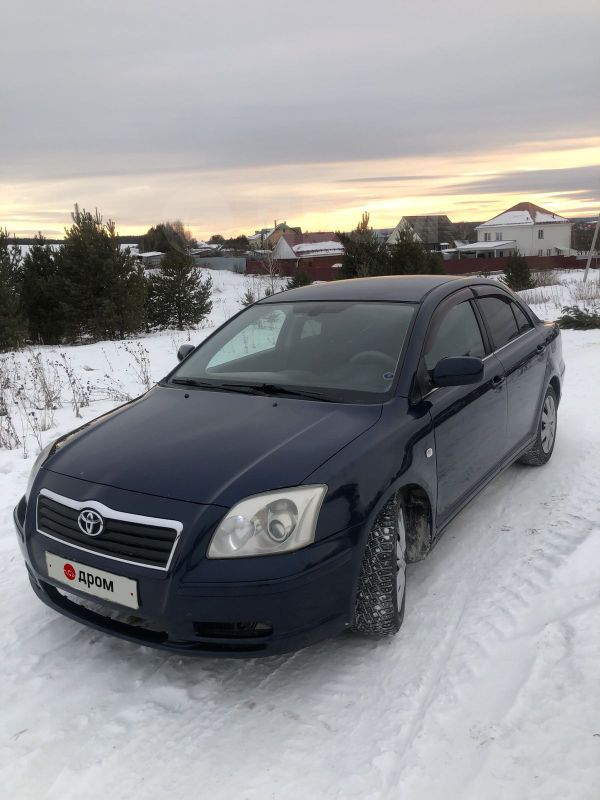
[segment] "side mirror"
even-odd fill
[[[483,379],[484,367],[482,360],[474,357],[448,357],[440,360],[435,367],[431,375],[434,385],[438,387],[455,386],[460,386],[478,383]]]
[[[177,357],[180,362],[184,360],[195,348],[195,346],[190,344],[182,344],[179,348],[177,353]]]

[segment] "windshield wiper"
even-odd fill
[[[175,384],[212,390],[217,390],[235,392],[255,393],[250,391],[250,387],[244,387],[244,385],[226,384],[218,382],[204,381],[199,379],[189,378],[172,378],[170,381],[171,384]]]
[[[299,388],[288,388],[280,385],[268,383],[250,384],[231,382],[215,382],[192,378],[172,378],[170,383],[208,389],[263,395],[269,395],[273,396],[284,395],[294,397],[306,398],[318,400],[326,402],[335,402],[323,393],[316,391],[309,391]]]
[[[257,394],[272,395],[283,395],[314,399],[326,402],[334,402],[332,399],[321,392],[315,391],[309,391],[299,388],[290,388],[275,384],[268,383],[252,384],[232,383],[229,382],[221,384],[224,388],[228,388],[252,391]]]

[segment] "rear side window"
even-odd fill
[[[432,339],[429,343],[424,358],[427,369],[432,371],[442,358],[451,357],[469,356],[483,358],[485,354],[483,342],[480,329],[472,307],[469,301],[465,301],[450,308],[446,313]]]
[[[522,333],[531,328],[532,328],[532,324],[523,311],[516,303],[511,303],[512,310],[514,312],[518,327],[519,333]]]
[[[494,349],[500,348],[517,336],[519,332],[516,320],[512,310],[510,300],[495,296],[479,298],[478,302],[491,333]]]

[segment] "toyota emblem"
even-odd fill
[[[104,520],[97,512],[91,509],[83,509],[78,516],[77,522],[80,530],[85,534],[89,536],[98,536],[104,530]]]

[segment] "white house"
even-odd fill
[[[504,251],[507,255],[512,251],[517,251],[524,256],[550,256],[569,255],[571,251],[571,233],[572,223],[567,219],[530,202],[521,202],[477,227],[477,243],[456,248],[466,255],[474,249],[492,251]]]

